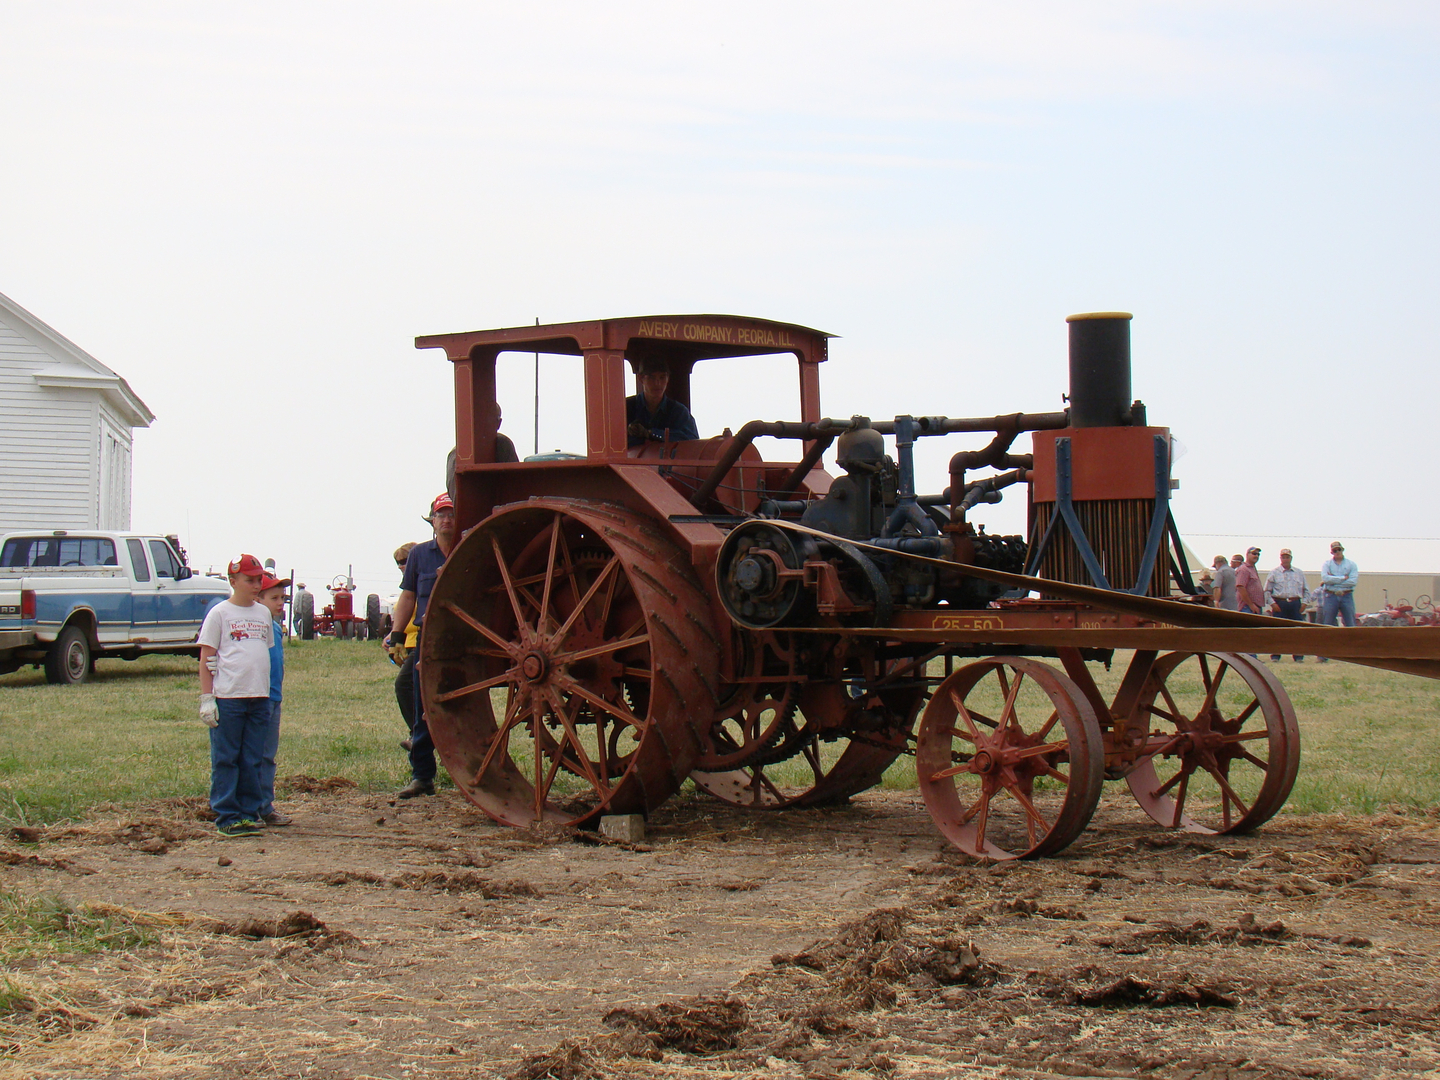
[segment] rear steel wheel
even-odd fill
[[[1054,854],[1075,840],[1089,823],[1103,787],[1104,745],[1094,709],[1074,682],[1048,665],[1027,658],[992,657],[957,670],[938,686],[920,722],[916,752],[917,776],[924,801],[938,828],[957,848],[974,856],[1001,860]]]
[[[1229,653],[1173,653],[1160,657],[1153,666],[1126,731],[1131,745],[1141,747],[1137,763],[1126,777],[1133,795],[1149,816],[1162,825],[1200,834],[1250,832],[1279,811],[1291,792],[1299,767],[1300,744],[1298,725],[1288,696],[1267,667],[1244,655]]]
[[[714,716],[718,641],[709,625],[708,607],[685,554],[644,518],[616,505],[550,497],[498,510],[466,536],[447,560],[427,608],[419,668],[429,730],[442,759],[461,791],[496,820],[516,826],[544,821],[583,826],[606,814],[647,813],[675,792],[701,749],[691,716]]]
[[[924,699],[922,687],[897,686],[853,694],[849,686],[835,683],[808,683],[798,700],[805,724],[783,743],[785,758],[773,755],[765,760],[722,771],[695,771],[691,777],[697,787],[728,805],[755,810],[772,810],[795,806],[835,805],[880,783],[886,770],[907,747],[915,716]]]

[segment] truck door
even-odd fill
[[[159,617],[159,599],[157,583],[149,565],[143,541],[130,537],[126,542],[133,575],[132,637],[154,639]]]
[[[193,632],[190,627],[193,620],[185,609],[188,597],[185,591],[179,588],[178,575],[180,563],[164,540],[150,539],[148,545],[156,577],[156,593],[158,601],[157,640],[173,640],[188,639]]]

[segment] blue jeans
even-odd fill
[[[1356,627],[1356,619],[1353,593],[1336,594],[1328,591],[1323,596],[1321,608],[1321,623],[1329,625],[1337,625],[1337,615],[1346,627]]]
[[[414,722],[411,731],[412,747],[410,751],[410,760],[413,778],[425,782],[432,782],[437,774],[437,765],[434,753],[434,747],[424,716],[420,671],[417,661],[413,676]]]
[[[268,814],[274,811],[274,784],[276,772],[276,756],[278,749],[282,702],[271,699],[271,714],[266,727],[259,763],[261,800],[261,815]]]
[[[262,796],[260,776],[260,763],[271,713],[271,703],[268,697],[217,699],[218,725],[210,730],[212,775],[210,805],[217,815],[217,825],[227,825],[242,819],[257,820],[261,812]]]

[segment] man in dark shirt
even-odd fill
[[[495,407],[497,432],[495,437],[494,456],[494,463],[517,463],[519,458],[512,440],[506,435],[497,430],[504,419],[498,402]],[[446,491],[453,502],[456,492],[456,464],[457,450],[452,448],[447,457],[446,470]]]
[[[394,645],[396,639],[403,643],[412,615],[417,626],[423,627],[423,619],[437,577],[455,543],[455,514],[452,500],[447,493],[441,493],[432,501],[429,522],[434,530],[434,539],[415,546],[409,553],[392,619],[393,631],[386,645]],[[433,795],[437,768],[433,745],[424,716],[418,660],[414,678],[414,723],[411,736],[410,759],[412,771],[412,781],[397,793],[397,797],[407,799],[422,795]]]
[[[665,441],[695,440],[699,438],[697,426],[688,408],[682,403],[666,396],[669,378],[669,370],[662,360],[648,359],[641,362],[637,380],[637,394],[626,398],[627,437],[629,446],[641,445],[648,440]]]

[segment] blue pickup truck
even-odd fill
[[[206,613],[231,592],[225,579],[194,575],[176,538],[125,532],[31,530],[0,535],[0,675],[27,665],[43,666],[49,683],[85,682],[98,658],[136,659],[146,654],[165,653],[199,656],[195,641]]]

